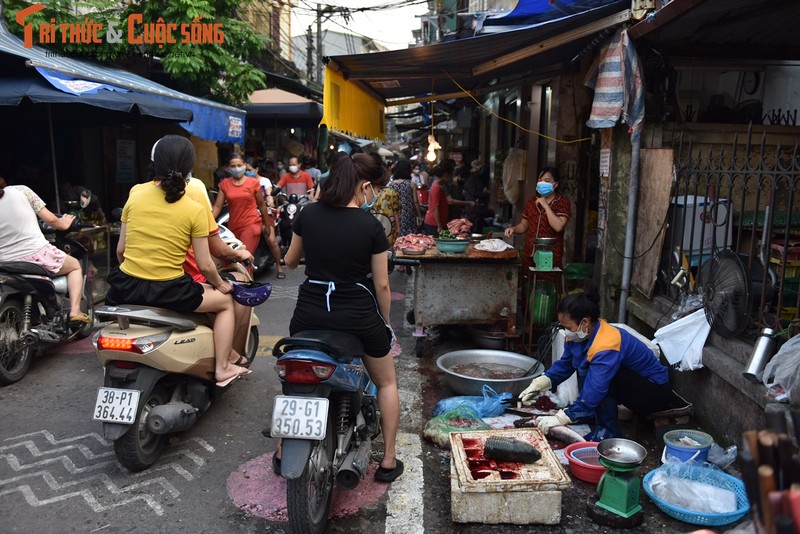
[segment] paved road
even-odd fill
[[[160,461],[144,473],[130,474],[116,462],[112,445],[103,440],[101,425],[90,419],[97,389],[102,383],[102,371],[87,340],[62,347],[36,360],[29,374],[19,383],[0,389],[0,528],[4,532],[199,533],[233,532],[286,533],[285,483],[271,473],[270,462],[276,441],[262,437],[261,431],[269,424],[273,397],[280,391],[268,350],[286,332],[304,270],[287,271],[286,280],[264,277],[275,285],[271,298],[257,310],[261,321],[259,355],[252,367],[254,374],[236,383],[194,427],[173,440]],[[406,473],[390,486],[373,482],[370,475],[354,492],[336,492],[329,532],[344,534],[380,534],[550,532],[609,532],[586,518],[585,501],[595,487],[577,481],[565,494],[560,526],[461,525],[450,522],[450,453],[421,440],[422,429],[436,400],[453,394],[441,380],[432,357],[416,358],[411,327],[404,319],[409,308],[412,278],[397,271],[391,275],[393,294],[392,323],[400,341],[394,354],[398,372],[402,411],[398,453],[406,465]],[[687,532],[691,527],[665,517],[642,495],[647,520],[639,532]],[[458,331],[445,332],[434,347],[435,355],[469,345]]]

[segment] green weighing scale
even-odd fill
[[[557,238],[537,237],[534,240],[535,250],[532,257],[535,268],[539,270],[553,270],[554,266],[554,254],[551,248],[557,242]]]
[[[593,511],[590,506],[589,514],[596,522],[611,526],[629,528],[643,522],[643,512],[639,500],[641,481],[635,472],[646,457],[647,451],[642,445],[630,440],[619,438],[602,440],[597,447],[600,462],[606,469],[597,486],[596,500],[593,499]]]

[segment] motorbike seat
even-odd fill
[[[54,277],[55,275],[40,265],[36,263],[15,261],[13,262],[0,262],[0,272],[3,272],[11,274],[30,274],[41,275],[50,277]]]
[[[205,323],[201,315],[195,314],[189,316],[170,310],[161,308],[135,305],[123,304],[118,306],[101,306],[96,308],[94,314],[99,317],[106,317],[112,319],[119,317],[124,317],[134,322],[143,322],[172,327],[180,331],[187,331],[195,329],[198,323]],[[196,315],[197,321],[194,320]]]
[[[326,352],[336,359],[343,362],[350,362],[355,358],[360,358],[364,353],[363,345],[359,338],[345,332],[326,330],[304,330],[291,337],[282,338],[276,343],[273,349],[273,355],[279,357],[290,350],[305,349],[320,350]]]

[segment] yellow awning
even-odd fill
[[[347,80],[338,72],[326,66],[324,89],[323,106],[323,117],[321,123],[327,125],[329,130],[341,132],[351,136],[369,139],[385,140],[385,129],[384,124],[385,106],[384,102],[373,96],[353,82]]]

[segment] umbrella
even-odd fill
[[[394,152],[383,147],[379,147],[377,151],[378,154],[383,157],[391,157],[395,156]]]
[[[85,121],[88,106],[98,109],[109,110],[115,115],[135,113],[153,118],[183,122],[191,121],[193,117],[192,111],[142,93],[122,90],[101,90],[91,94],[73,95],[57,89],[39,77],[12,78],[3,78],[0,84],[0,106],[10,106],[19,107],[27,101],[34,104],[46,104],[55,191],[56,206],[60,202],[53,133],[52,105],[57,105],[61,109],[70,109],[80,114],[81,120]]]

